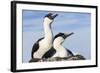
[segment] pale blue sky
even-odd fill
[[[91,51],[90,53],[91,49],[91,35],[90,37],[91,33],[91,14],[89,13],[84,13],[68,12],[53,12],[51,13],[55,13],[59,14],[57,18],[56,16],[54,23],[53,21],[52,26],[53,34],[55,35],[59,33],[60,32],[74,32],[75,34],[66,39],[64,43],[63,42],[63,46],[71,50],[74,54],[78,53],[81,54],[88,59],[92,58],[91,57]],[[28,62],[31,58],[31,50],[33,45],[39,38],[43,37],[44,33],[43,28],[43,17],[48,13],[50,12],[48,11],[39,11],[27,10],[23,10],[23,62]]]

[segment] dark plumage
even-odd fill
[[[49,58],[53,56],[56,52],[56,50],[52,47],[51,49],[44,54],[42,58]]]
[[[39,48],[39,41],[40,41],[45,37],[41,38],[33,45],[32,49],[31,58],[33,58],[34,51],[35,53]]]
[[[51,12],[50,14],[49,12],[49,14],[44,17],[47,17],[52,20],[57,16],[59,15],[57,14],[56,13],[53,17]]]
[[[64,40],[67,36],[63,33],[59,33],[54,37],[54,41],[57,37],[61,37],[60,36],[64,38]]]
[[[71,56],[75,56],[74,55],[71,50],[67,49],[65,50],[67,50],[69,55]]]
[[[60,36],[64,38],[65,39],[71,35],[74,34],[73,32],[69,34],[64,35],[66,34],[59,32],[61,33],[59,33],[53,38],[56,39],[57,37],[61,37]]]
[[[52,47],[51,49],[44,54],[42,58],[47,58],[45,59],[50,58],[56,53],[56,50]],[[65,50],[69,52],[67,53],[71,56],[74,56],[74,54],[68,49]]]

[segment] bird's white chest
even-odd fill
[[[46,40],[44,40],[39,43],[39,44],[41,48],[40,49],[45,51],[46,50],[50,49],[52,45],[52,41]]]
[[[43,39],[40,43],[39,41],[39,48],[34,54],[34,58],[42,58],[43,55],[52,47],[52,43],[44,40]]]
[[[68,54],[65,48],[61,47],[57,47],[55,48],[56,50],[56,54],[52,57],[67,57],[68,55]]]

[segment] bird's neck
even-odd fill
[[[56,50],[57,51],[61,51],[66,49],[62,46],[63,45],[57,42],[54,42],[53,46]]]
[[[59,38],[55,38],[53,43],[53,47],[58,51],[63,50],[61,49],[65,49],[62,45],[62,44],[64,41],[65,40],[61,37],[57,37]]]
[[[44,36],[46,40],[52,42],[53,36],[52,29],[51,28],[51,24],[47,23],[44,23]]]

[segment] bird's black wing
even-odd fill
[[[72,53],[73,52],[68,49],[66,49],[71,56],[74,56],[74,54]]]
[[[42,57],[43,58],[51,58],[56,52],[56,51],[53,47],[45,53]]]
[[[44,38],[39,38],[41,39],[37,40],[37,42],[33,45],[31,55],[32,59],[33,57],[34,52],[36,52],[39,48],[39,42]]]

